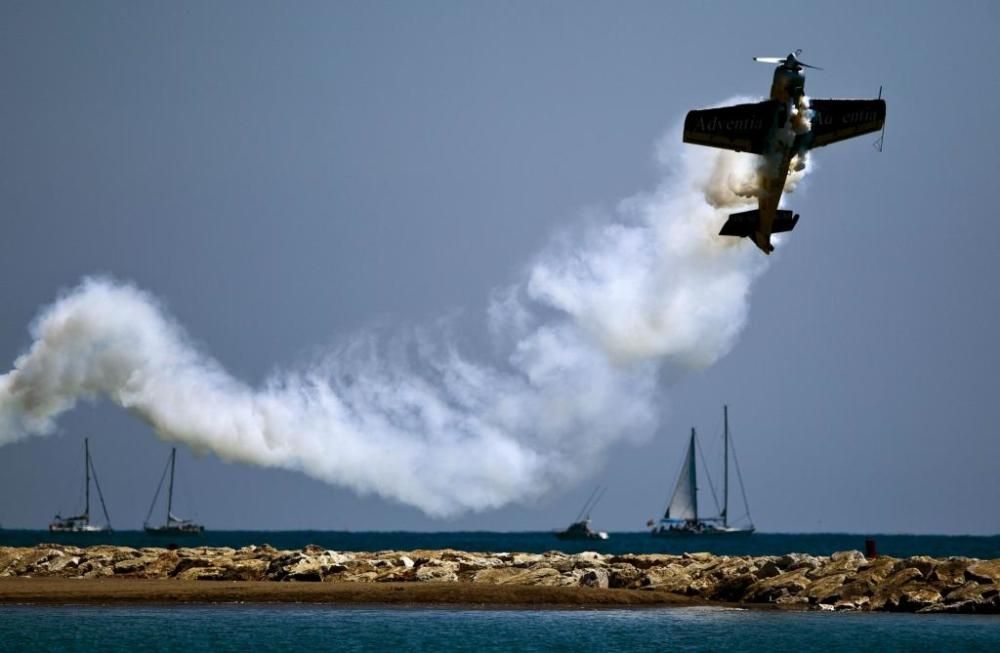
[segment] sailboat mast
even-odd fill
[[[694,521],[698,522],[697,488],[696,469],[696,432],[694,427],[692,427],[688,461],[692,502],[694,517]]]
[[[724,405],[724,499],[722,516],[724,528],[728,526],[728,498],[729,476],[728,467],[729,445],[728,412],[728,405]]]
[[[85,507],[84,516],[89,522],[89,503],[90,473],[89,442],[89,438],[85,438]]]
[[[172,517],[172,496],[174,481],[174,473],[176,453],[176,448],[172,448],[170,464],[170,480],[168,488],[167,519],[168,526]]]

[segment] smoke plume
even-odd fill
[[[561,234],[528,266],[523,279],[494,292],[486,311],[496,357],[477,360],[462,352],[447,330],[417,329],[394,335],[365,332],[331,349],[307,367],[277,374],[257,389],[244,384],[198,348],[151,294],[109,278],[87,278],[42,310],[30,327],[33,344],[0,379],[0,444],[55,431],[57,419],[81,400],[106,398],[148,423],[161,438],[213,453],[225,460],[300,471],[330,483],[413,505],[436,517],[493,508],[578,480],[595,469],[607,448],[623,440],[641,440],[653,434],[658,422],[659,387],[714,362],[729,351],[746,321],[750,287],[767,263],[749,241],[716,236],[729,212],[756,201],[759,157],[699,147],[680,148],[677,129],[659,151],[665,179],[654,191],[624,200],[607,220]],[[789,188],[804,174],[800,169],[789,176]]]

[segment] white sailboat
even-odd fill
[[[57,514],[48,528],[50,532],[67,533],[96,533],[112,531],[110,520],[89,451],[89,438],[85,438],[85,504],[83,513],[75,516],[65,517]],[[90,523],[90,488],[92,475],[98,494],[105,520],[105,525],[98,525]]]
[[[696,460],[698,448],[696,430],[692,427],[688,449],[671,498],[663,518],[657,524],[651,521],[648,525],[653,527],[651,532],[653,536],[664,537],[710,535],[751,535],[755,530],[752,522],[742,527],[733,527],[729,521],[729,455],[731,447],[728,423],[728,406],[724,406],[724,473],[723,504],[718,517],[699,517],[698,504],[697,467]],[[737,469],[748,522],[751,518],[737,463]]]

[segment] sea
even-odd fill
[[[575,653],[594,651],[796,651],[1000,651],[1000,616],[790,612],[710,608],[576,609],[505,609],[283,605],[196,605],[178,606],[136,605],[132,606],[0,606],[0,651],[31,653],[46,651],[130,653],[138,650],[188,653],[243,651],[400,651],[486,652],[499,651],[565,651]]]
[[[722,555],[780,555],[791,552],[825,555],[838,551],[865,550],[866,539],[874,540],[878,554],[899,557],[926,555],[936,557],[959,556],[982,558],[1000,558],[1000,535],[986,536],[814,533],[805,534],[761,533],[745,536],[702,536],[667,538],[654,538],[647,532],[610,533],[609,540],[561,541],[551,532],[416,532],[280,531],[208,531],[198,536],[169,537],[149,535],[142,531],[115,531],[110,533],[62,534],[39,530],[4,530],[0,531],[0,546],[31,546],[49,542],[85,546],[99,544],[139,547],[176,545],[234,547],[267,544],[279,549],[299,549],[311,543],[332,550],[355,551],[438,549],[447,548],[470,551],[513,552],[543,552],[557,550],[569,553],[592,551],[603,553],[678,553],[704,551]]]
[[[630,651],[1000,651],[1000,616],[806,612],[700,607],[605,609],[552,608],[532,609],[467,606],[425,607],[283,604],[143,605],[65,605],[43,606],[0,605],[0,653],[178,651],[183,653],[242,651],[429,651],[486,653],[492,651],[566,651],[571,653]],[[48,542],[84,545],[101,543],[130,546],[240,546],[266,543],[285,550],[312,544],[336,550],[368,551],[453,548],[474,551],[598,551],[607,553],[708,551],[733,555],[766,555],[799,552],[824,555],[837,550],[864,549],[865,539],[874,539],[880,554],[901,557],[912,555],[1000,558],[1000,536],[945,536],[870,534],[755,534],[751,536],[656,539],[645,533],[612,533],[607,541],[564,542],[549,532],[438,532],[216,531],[194,537],[167,539],[135,531],[80,535],[24,530],[0,530],[0,546],[28,546]]]

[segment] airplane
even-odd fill
[[[884,129],[886,102],[881,96],[877,99],[813,99],[805,97],[803,68],[821,69],[798,60],[800,49],[783,57],[753,57],[758,62],[779,64],[775,70],[769,99],[761,102],[690,111],[685,119],[683,142],[756,154],[764,156],[757,209],[731,214],[718,235],[750,238],[766,254],[772,253],[771,234],[793,230],[800,215],[777,208],[793,158],[814,148]]]

